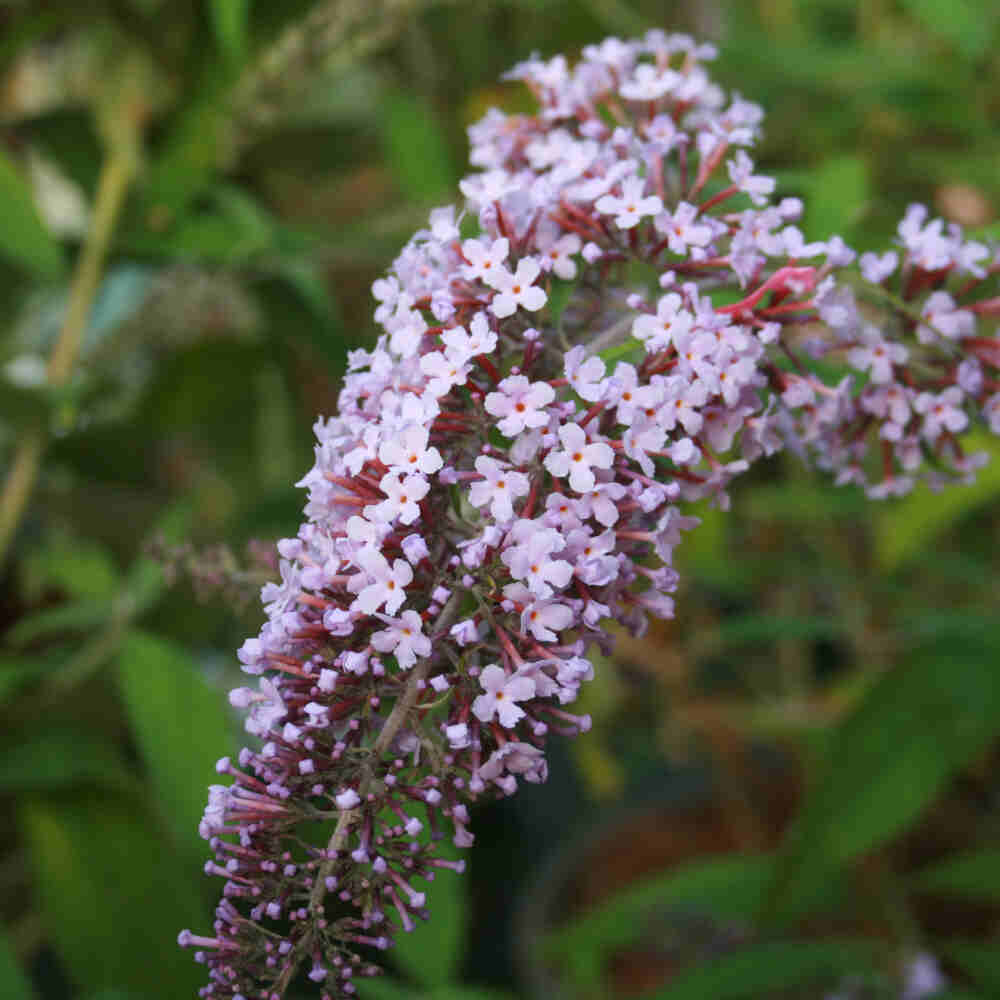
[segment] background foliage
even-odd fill
[[[433,205],[451,200],[466,157],[464,129],[492,104],[519,109],[525,97],[497,79],[515,60],[659,26],[718,41],[717,77],[768,110],[761,165],[807,202],[810,239],[839,231],[860,250],[885,243],[906,203],[920,199],[979,233],[995,235],[1000,191],[1000,8],[988,0],[482,0],[284,0],[0,1],[0,481],[28,473],[24,504],[4,507],[0,608],[0,995],[18,1000],[194,997],[201,971],[173,943],[179,927],[207,928],[216,887],[200,875],[203,847],[195,832],[216,758],[240,745],[224,694],[237,677],[233,649],[257,627],[256,590],[272,571],[269,541],[295,531],[303,498],[292,484],[311,464],[311,421],[332,408],[346,350],[372,336],[370,284]],[[596,730],[564,751],[547,786],[480,811],[469,878],[437,880],[431,898],[435,919],[396,949],[396,979],[371,985],[371,997],[630,996],[681,998],[812,996],[865,977],[865,996],[894,996],[914,954],[935,953],[957,999],[1000,995],[1000,786],[997,782],[1000,537],[1000,460],[972,488],[873,507],[852,489],[836,490],[788,458],[759,470],[735,492],[732,514],[712,512],[679,554],[686,570],[677,621],[622,645],[587,695]]]

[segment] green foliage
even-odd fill
[[[17,264],[34,277],[44,280],[53,280],[62,273],[63,263],[61,248],[48,231],[37,213],[29,187],[8,155],[0,148],[0,212],[5,222],[0,229],[0,254]]]
[[[27,979],[18,966],[8,943],[4,937],[0,935],[0,992],[6,1000],[34,1000],[35,995]]]
[[[203,908],[183,865],[140,802],[133,798],[105,794],[62,796],[57,800],[27,799],[19,810],[23,832],[34,859],[36,886],[46,927],[73,980],[91,987],[126,987],[151,1000],[174,1000],[179,995],[192,995],[200,983],[199,971],[184,953],[171,945],[179,929],[200,921]]]
[[[873,964],[874,947],[870,942],[858,941],[791,941],[759,944],[716,959],[680,975],[665,989],[648,995],[646,1000],[701,1000],[710,996],[715,1000],[749,1000],[778,991],[800,986],[835,987],[844,976],[866,972]]]
[[[184,649],[161,638],[134,631],[125,638],[118,661],[118,680],[122,698],[149,772],[155,798],[173,835],[196,856],[204,851],[196,830],[205,806],[204,776],[213,774],[215,761],[227,750],[233,751],[233,728],[222,691],[207,682]]]
[[[913,889],[941,895],[1000,900],[1000,850],[986,850],[947,858],[940,863],[919,871],[909,880]]]

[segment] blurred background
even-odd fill
[[[906,204],[917,199],[982,237],[1000,237],[1000,7],[992,0],[282,0],[0,0],[0,995],[6,1000],[176,1000],[194,996],[204,977],[174,940],[180,927],[208,930],[219,883],[199,874],[205,852],[196,832],[216,758],[243,745],[225,693],[239,678],[234,649],[259,626],[258,587],[274,573],[272,541],[296,532],[304,495],[292,485],[312,465],[312,420],[332,411],[347,349],[372,340],[370,285],[433,206],[452,201],[468,155],[464,129],[490,107],[528,109],[525,91],[498,78],[514,61],[662,26],[718,43],[717,80],[765,106],[765,137],[756,158],[784,192],[805,198],[807,238],[839,233],[860,250],[886,245]],[[1000,453],[975,486],[875,505],[784,458],[764,464],[734,490],[732,513],[710,512],[680,550],[679,618],[621,646],[585,694],[595,731],[573,744],[554,744],[550,783],[478,811],[468,876],[434,883],[432,919],[392,954],[393,977],[361,991],[362,997],[503,998],[987,998],[1000,996],[1000,587]]]

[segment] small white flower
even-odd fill
[[[588,443],[586,432],[576,424],[567,424],[559,428],[559,437],[564,450],[550,452],[545,461],[545,467],[554,477],[561,478],[568,475],[571,488],[580,493],[585,493],[594,489],[596,482],[593,469],[610,469],[614,459],[614,450],[604,442]]]
[[[481,722],[488,723],[497,716],[502,727],[509,729],[514,727],[526,713],[515,703],[535,697],[535,682],[532,678],[515,674],[509,677],[500,666],[493,664],[484,668],[479,678],[484,693],[475,699],[472,706],[472,712]]]
[[[426,474],[432,474],[442,468],[443,461],[437,448],[428,446],[429,432],[426,427],[411,423],[393,440],[383,442],[379,448],[378,456],[380,461],[391,469],[396,469],[405,474],[420,472]]]
[[[372,615],[384,605],[389,614],[395,614],[405,599],[405,587],[413,580],[413,570],[405,560],[397,558],[391,566],[383,554],[373,548],[363,548],[355,555],[355,562],[364,572],[357,574],[350,582],[359,591],[350,609]]]
[[[421,616],[415,611],[406,609],[398,619],[379,616],[390,628],[372,634],[371,645],[380,652],[394,654],[401,669],[409,669],[420,658],[429,656],[431,652],[431,639],[423,634]]]
[[[395,472],[389,472],[380,480],[380,488],[388,498],[378,504],[365,507],[365,515],[375,520],[390,523],[397,519],[404,525],[411,525],[420,515],[419,503],[427,494],[431,486],[424,476],[418,474],[402,476]]]
[[[527,494],[530,488],[530,482],[527,476],[522,473],[506,469],[495,460],[487,456],[479,455],[475,461],[475,469],[485,480],[471,483],[469,501],[473,506],[481,507],[489,503],[491,516],[497,521],[502,523],[511,520],[514,516],[512,500]]]
[[[462,254],[469,263],[461,268],[462,276],[470,280],[480,280],[491,286],[495,275],[502,269],[509,252],[509,241],[505,238],[499,238],[487,246],[481,239],[466,240],[462,245]]]
[[[607,388],[603,381],[606,370],[603,360],[598,357],[591,357],[584,360],[585,348],[581,345],[577,345],[566,354],[564,366],[566,378],[580,397],[590,402],[596,402],[602,398]]]
[[[620,198],[609,194],[601,197],[595,203],[595,209],[603,214],[615,216],[615,224],[622,229],[632,228],[640,222],[643,217],[659,215],[663,210],[663,203],[657,195],[646,196],[644,192],[645,188],[645,180],[637,176],[632,176],[624,179],[621,185],[622,193]]]
[[[499,318],[505,318],[512,315],[519,307],[531,311],[536,311],[542,308],[547,300],[546,292],[533,283],[541,272],[540,264],[534,257],[525,257],[520,260],[513,274],[505,268],[500,269],[494,280],[493,285],[497,292],[490,305],[491,311]]]
[[[531,382],[524,375],[508,376],[499,383],[497,392],[487,394],[484,405],[487,412],[500,419],[497,426],[501,433],[508,437],[513,438],[524,430],[542,427],[548,423],[549,415],[545,408],[555,399],[555,390],[546,382]]]

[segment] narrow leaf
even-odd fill
[[[916,873],[910,880],[912,888],[921,891],[974,898],[1000,900],[1000,850],[988,850],[950,858]]]
[[[4,220],[0,230],[0,253],[41,280],[53,280],[59,276],[63,268],[62,249],[46,228],[35,208],[33,195],[30,187],[4,150],[0,148],[0,216]]]
[[[448,195],[451,191],[456,180],[456,172],[445,134],[431,105],[424,99],[400,91],[386,96],[382,102],[377,118],[380,124],[388,160],[393,166],[401,192],[408,200],[430,202]]]
[[[27,978],[18,965],[6,937],[0,935],[0,995],[6,1000],[33,1000],[34,993]]]
[[[248,43],[249,0],[210,0],[210,10],[217,43],[224,57],[235,67],[241,66],[245,61]]]
[[[784,990],[799,986],[832,987],[847,975],[863,973],[872,967],[874,946],[869,941],[788,941],[753,945],[734,954],[713,957],[711,961],[682,974],[665,989],[648,995],[647,1000],[750,1000],[770,995],[772,991]]]
[[[199,899],[200,873],[196,867],[182,864],[157,830],[154,818],[139,800],[106,794],[25,802],[20,811],[21,826],[35,865],[35,882],[45,926],[62,963],[74,981],[94,989],[115,987],[133,990],[145,1000],[170,1000],[193,995],[202,982],[201,969],[174,943],[179,929],[208,922],[208,914]]]
[[[225,753],[234,750],[233,727],[223,693],[207,682],[185,651],[161,638],[135,631],[126,637],[118,662],[119,687],[157,797],[171,830],[191,851],[202,851],[197,827],[205,806],[208,784],[213,780],[215,762]]]
[[[823,771],[797,822],[786,839],[769,900],[768,913],[790,915],[801,909],[805,896],[821,884],[835,882],[836,867],[872,849],[903,829],[932,801],[948,776],[978,753],[995,734],[995,720],[1000,709],[1000,687],[994,681],[999,642],[995,631],[932,643],[882,678],[832,735]]]

